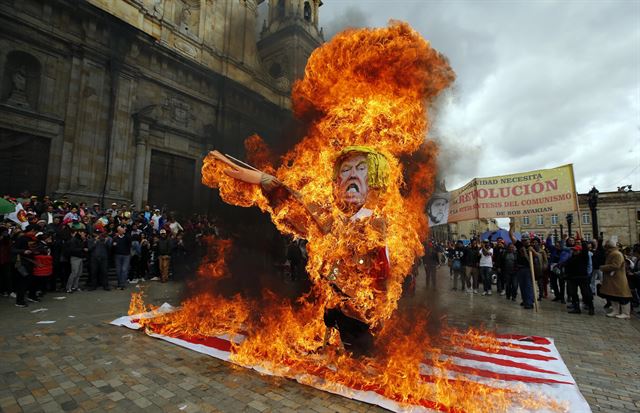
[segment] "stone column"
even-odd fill
[[[145,192],[144,184],[146,160],[148,147],[147,146],[149,131],[149,124],[138,119],[136,127],[136,152],[134,170],[133,202],[139,208],[143,208],[142,204]]]
[[[71,66],[71,71],[68,82],[68,94],[65,111],[65,120],[63,136],[60,143],[60,147],[55,150],[61,154],[58,187],[56,192],[63,194],[69,190],[71,186],[71,179],[74,147],[76,135],[80,129],[79,120],[79,111],[82,101],[82,92],[85,82],[85,77],[83,74],[83,52],[80,46],[73,45],[70,50]]]

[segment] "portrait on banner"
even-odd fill
[[[434,193],[427,204],[426,210],[429,222],[429,228],[437,225],[445,224],[448,222],[449,210],[450,193],[446,192],[442,192],[440,193]]]

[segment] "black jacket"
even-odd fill
[[[70,257],[84,258],[85,253],[84,248],[86,248],[86,242],[78,235],[73,236],[67,243],[68,250]]]

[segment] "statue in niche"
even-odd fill
[[[26,71],[23,66],[15,71],[12,75],[12,88],[8,99],[8,103],[13,105],[21,107],[29,107],[29,105],[26,94],[27,79],[26,75]]]
[[[189,32],[190,28],[189,20],[192,13],[191,10],[191,6],[187,3],[183,3],[183,6],[180,15],[179,23],[180,27],[180,31],[181,30],[185,32]]]
[[[157,18],[161,19],[163,17],[164,13],[164,8],[163,1],[165,0],[152,0],[152,15]]]

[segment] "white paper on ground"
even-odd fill
[[[31,313],[36,313],[43,312],[49,310],[46,308],[40,308],[38,309],[32,310]]]
[[[56,322],[57,321],[51,320],[42,320],[44,321],[40,321],[35,324],[52,324]]]
[[[291,378],[301,383],[329,392],[382,407],[397,413],[413,413],[434,412],[434,410],[421,406],[402,404],[371,391],[356,390],[340,384],[327,382],[323,379],[309,374],[292,374],[281,369],[271,370],[264,366],[246,366],[264,374]],[[570,411],[582,412],[586,413],[591,411],[590,407],[580,392],[568,369],[562,359],[552,339],[548,339],[549,343],[541,346],[547,348],[543,355],[550,356],[555,360],[542,362],[558,373],[557,378],[570,383],[562,385],[540,384],[525,384],[517,383],[513,384],[514,388],[520,389],[524,386],[528,387],[528,391],[540,394],[570,407]],[[146,334],[195,351],[223,360],[233,362],[230,358],[231,353],[202,344],[198,344],[175,338],[146,331]],[[126,327],[132,329],[140,329],[140,325],[135,322],[140,319],[141,315],[119,317],[110,324]],[[467,378],[480,383],[486,382],[495,385],[499,383],[495,380],[487,380],[481,377],[474,377],[473,374]],[[531,411],[518,407],[509,412],[525,413]],[[491,357],[518,360],[514,357],[492,354]],[[519,343],[523,343],[519,340],[504,339],[500,341]],[[229,337],[219,336],[217,338],[229,341]],[[504,386],[496,386],[508,388],[513,386],[505,382]],[[516,369],[510,373],[524,374]],[[502,367],[496,367],[496,373],[501,372]],[[468,350],[470,356],[478,351]],[[534,360],[527,360],[527,363],[535,364]],[[538,353],[541,351],[529,350],[530,353]],[[539,375],[532,373],[532,378]],[[469,364],[465,361],[459,364]],[[149,312],[143,316],[148,317]]]

